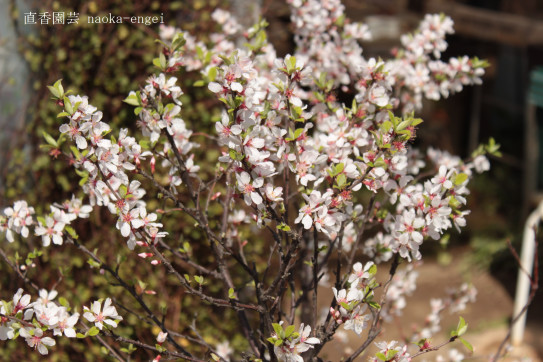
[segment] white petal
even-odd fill
[[[85,312],[82,316],[90,322],[94,322],[95,321],[95,317],[94,314],[93,314],[89,312]]]
[[[56,343],[54,339],[50,337],[44,337],[41,339],[41,343],[47,346],[54,346]]]
[[[305,229],[310,229],[313,222],[313,221],[310,215],[305,215],[303,219],[302,218],[302,222],[303,224]]]
[[[87,143],[84,137],[80,136],[76,136],[75,140],[76,142],[76,144],[79,149],[83,149],[87,148]]]
[[[243,90],[243,88],[241,84],[237,82],[233,82],[232,84],[231,82],[231,86],[230,88],[235,91],[238,92],[242,92]]]
[[[132,226],[137,229],[141,227],[145,225],[144,224],[143,220],[139,219],[135,219],[131,221]]]
[[[130,227],[129,223],[125,222],[123,222],[120,230],[123,237],[128,237],[130,233]]]
[[[47,350],[46,346],[45,346],[42,344],[38,344],[37,348],[39,353],[42,355],[46,355],[48,354],[48,350]]]
[[[311,337],[307,339],[306,338],[305,343],[312,344],[319,344],[320,342],[321,341],[317,338],[315,337]]]
[[[210,82],[208,85],[208,89],[214,93],[218,93],[222,91],[223,89],[223,88],[219,83],[215,82]]]
[[[255,192],[251,192],[251,198],[253,202],[257,205],[261,204],[263,200],[261,196],[257,193]]]

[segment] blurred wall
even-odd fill
[[[2,172],[10,151],[14,139],[17,135],[24,127],[26,114],[26,110],[32,89],[31,79],[29,79],[29,71],[25,61],[18,51],[17,46],[17,39],[18,31],[29,31],[21,24],[17,27],[16,23],[11,19],[10,1],[0,1],[0,172]],[[25,9],[25,4],[21,1],[12,1],[17,4],[19,9]],[[20,14],[17,19],[22,20],[24,15]]]

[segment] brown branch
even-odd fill
[[[75,240],[68,238],[67,240],[73,244],[91,258],[91,259],[100,264],[100,267],[112,275],[126,291],[128,291],[144,310],[157,326],[159,326],[163,332],[168,333],[168,340],[180,351],[184,354],[186,359],[193,359],[193,356],[175,341],[170,335],[168,330],[163,322],[158,319],[143,300],[140,294],[137,293],[133,286],[128,285],[119,275],[119,274],[84,246]]]

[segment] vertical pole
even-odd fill
[[[526,104],[524,141],[524,168],[523,193],[522,218],[525,219],[528,215],[536,188],[539,149],[538,144],[538,138],[536,114],[536,106],[528,99]]]
[[[515,318],[522,310],[528,301],[530,290],[530,278],[533,272],[533,267],[535,252],[535,228],[539,223],[543,215],[543,202],[541,202],[536,210],[529,215],[524,228],[523,241],[521,253],[521,265],[518,274],[513,316]],[[511,339],[513,346],[517,346],[522,343],[526,320],[527,311],[525,311],[512,327]]]

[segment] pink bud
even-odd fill
[[[156,161],[154,155],[151,159],[150,163],[151,169],[151,173],[154,174],[155,170],[155,165]]]
[[[213,201],[218,198],[221,194],[221,192],[218,192],[214,194],[211,198],[212,202]]]

